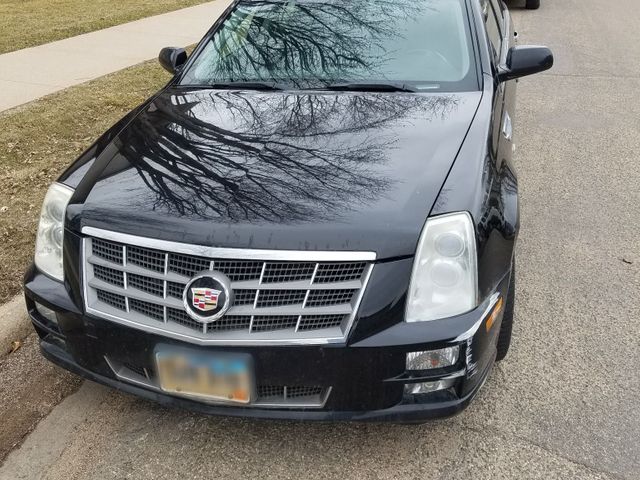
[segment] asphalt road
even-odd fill
[[[553,71],[520,82],[516,135],[522,221],[518,256],[516,321],[513,346],[507,360],[496,367],[477,400],[462,414],[454,418],[420,426],[267,422],[207,417],[164,408],[87,382],[48,414],[0,468],[0,479],[44,477],[52,479],[167,478],[404,478],[527,478],[640,479],[640,329],[637,322],[640,310],[640,73],[640,1],[544,0],[539,12],[524,11],[511,4],[521,43],[548,44],[557,56]],[[12,355],[31,355],[30,346]]]

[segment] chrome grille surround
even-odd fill
[[[321,252],[215,248],[158,240],[85,227],[82,251],[83,284],[86,312],[121,324],[198,344],[256,345],[344,343],[353,324],[376,257],[374,252]],[[182,301],[182,291],[195,274],[212,269],[230,277],[234,298],[231,307],[223,317],[207,325],[195,321],[188,316]]]

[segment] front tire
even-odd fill
[[[540,6],[540,0],[526,0],[526,2],[525,7],[528,9],[538,9]]]
[[[515,286],[516,282],[515,267],[515,259],[512,265],[510,282],[505,305],[505,308],[501,325],[497,345],[497,352],[496,361],[500,361],[504,359],[508,353],[511,341],[514,317],[515,297]]]

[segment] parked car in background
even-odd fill
[[[159,62],[175,76],[168,85],[113,126],[52,185],[45,199],[37,237],[35,261],[25,276],[26,304],[47,359],[95,381],[163,403],[215,414],[315,420],[383,420],[413,422],[459,413],[479,391],[496,360],[504,359],[510,344],[514,308],[515,244],[519,226],[518,183],[512,163],[516,79],[551,68],[554,57],[546,47],[516,46],[509,12],[499,0],[400,0],[304,1],[235,1],[189,56],[180,48],[163,49]]]

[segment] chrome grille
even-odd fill
[[[316,257],[327,261],[304,261],[300,258],[285,260],[287,252],[218,249],[164,242],[100,231],[105,237],[87,236],[83,242],[85,301],[88,312],[112,320],[199,343],[281,343],[327,343],[344,341],[354,318],[376,255],[366,252],[318,252]],[[195,275],[211,269],[225,274],[231,281],[234,301],[225,316],[209,324],[197,322],[187,315],[182,299],[185,287]],[[150,248],[149,243],[158,245],[165,248]],[[298,257],[304,257],[306,252],[296,252]],[[340,261],[331,261],[331,256],[338,257]],[[265,259],[255,259],[262,253]]]

